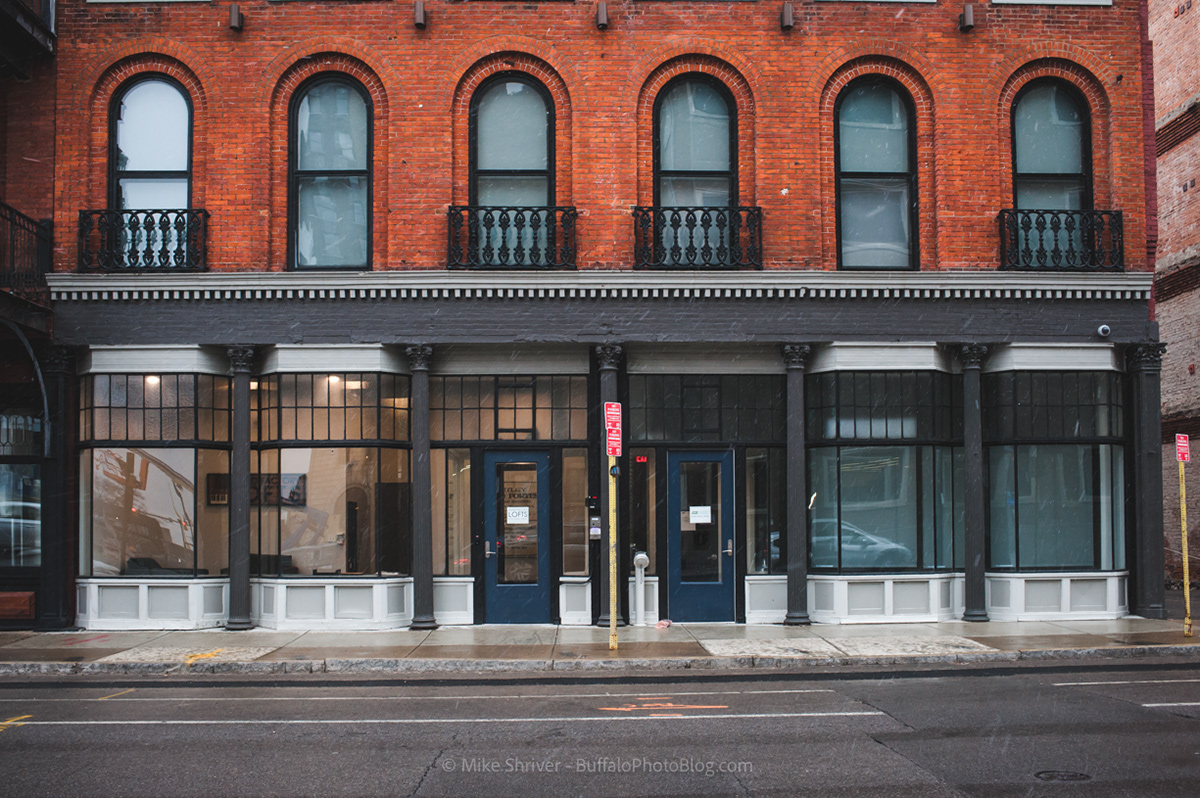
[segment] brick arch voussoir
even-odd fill
[[[448,98],[453,110],[459,103],[466,84],[481,69],[495,60],[515,59],[529,59],[518,66],[505,65],[504,69],[535,72],[531,65],[538,63],[553,76],[551,81],[561,83],[561,90],[582,107],[586,103],[587,91],[586,84],[568,58],[551,44],[534,38],[516,35],[503,35],[488,38],[474,44],[459,54],[445,71],[447,83],[441,95]],[[555,90],[547,81],[546,86],[555,95]],[[469,89],[466,93],[469,102]],[[556,95],[556,104],[560,98]]]
[[[661,46],[650,50],[630,71],[630,76],[626,85],[627,107],[635,103],[640,107],[653,80],[657,77],[661,77],[674,66],[687,66],[691,61],[699,65],[705,57],[726,66],[747,91],[748,109],[753,109],[756,97],[762,96],[763,79],[760,71],[749,58],[731,48],[712,45],[712,41],[696,37],[687,37],[668,41]],[[703,69],[686,68],[682,71],[706,71]],[[683,72],[674,72],[664,77],[668,79]]]
[[[388,60],[371,48],[353,39],[342,37],[328,37],[297,43],[281,53],[263,70],[261,106],[274,108],[281,91],[288,91],[288,81],[303,72],[302,80],[319,71],[344,71],[362,82],[371,94],[377,114],[386,108],[388,88],[402,85],[401,76],[389,64]],[[335,59],[342,59],[343,63],[336,67],[331,64]]]
[[[876,70],[894,77],[909,88],[915,102],[921,101],[911,87],[920,86],[927,100],[932,103],[936,96],[936,87],[940,85],[941,79],[940,73],[935,64],[918,51],[901,43],[889,40],[861,40],[853,46],[834,49],[813,69],[803,95],[810,100],[824,95],[829,89],[832,81],[863,64],[876,64]]]

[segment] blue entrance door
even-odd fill
[[[735,617],[735,574],[733,505],[734,501],[732,451],[710,453],[678,452],[668,453],[668,596],[670,617],[682,621],[733,621]]]
[[[549,526],[549,454],[517,452],[508,453],[490,452],[485,454],[485,550],[484,554],[486,623],[548,623],[551,619],[551,588]]]

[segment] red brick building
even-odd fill
[[[76,359],[69,478],[75,621],[91,628],[231,627],[374,628],[441,623],[607,621],[606,535],[616,535],[622,575],[618,613],[629,614],[633,552],[649,553],[646,603],[651,617],[778,623],[1162,615],[1157,329],[1149,314],[1156,237],[1149,50],[1144,3],[720,2],[248,2],[65,2],[58,5],[56,71],[38,84],[54,99],[54,343]],[[625,439],[610,530],[601,402],[622,402]]]
[[[1154,45],[1155,67],[1155,114],[1160,230],[1155,288],[1157,315],[1168,350],[1163,362],[1164,510],[1167,573],[1172,579],[1182,578],[1178,477],[1174,454],[1175,435],[1200,436],[1200,393],[1195,370],[1198,358],[1197,315],[1200,310],[1200,208],[1195,182],[1200,158],[1200,74],[1196,56],[1200,51],[1200,11],[1185,3],[1154,2],[1150,4],[1150,30]],[[1193,530],[1189,541],[1193,566],[1200,539]]]

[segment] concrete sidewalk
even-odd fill
[[[618,630],[619,650],[609,651],[607,629],[590,627],[508,626],[443,627],[433,631],[291,632],[260,629],[240,632],[213,630],[178,632],[0,632],[0,676],[21,674],[366,673],[422,673],[528,671],[802,668],[836,665],[891,665],[1150,656],[1179,656],[1200,661],[1200,637],[1184,638],[1182,621],[1130,618],[1110,621],[1008,622],[817,626],[797,627],[678,623],[667,628],[625,627]]]

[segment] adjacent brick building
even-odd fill
[[[1167,575],[1174,579],[1182,578],[1178,476],[1174,453],[1175,434],[1200,436],[1200,380],[1195,373],[1200,356],[1197,333],[1200,313],[1200,201],[1195,182],[1200,175],[1200,70],[1200,8],[1193,9],[1190,3],[1155,2],[1150,3],[1150,28],[1155,58],[1155,115],[1160,231],[1155,285],[1156,313],[1168,351],[1163,360],[1164,518]],[[1200,543],[1193,517],[1189,542],[1193,567]]]
[[[603,623],[610,612],[604,536],[616,535],[621,562],[618,613],[629,614],[633,552],[650,554],[646,603],[651,617],[778,623],[1162,615],[1158,335],[1149,310],[1156,237],[1149,49],[1145,3],[963,5],[919,2],[336,2],[67,2],[59,4],[53,196],[55,345],[76,359],[68,483],[76,520],[59,533],[75,552],[75,622],[95,629],[185,627],[370,628],[480,622]],[[601,404],[624,405],[615,529],[607,521],[609,483]]]

